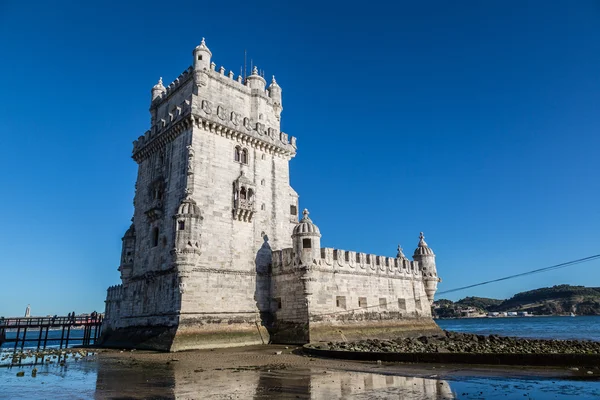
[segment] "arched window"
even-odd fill
[[[246,190],[243,186],[240,191],[240,198],[241,200],[245,200],[246,198]]]
[[[244,164],[248,164],[248,153],[247,149],[243,149],[241,155],[241,162]]]
[[[156,247],[158,245],[159,239],[159,228],[157,227],[155,227],[152,232],[152,247]]]
[[[239,146],[236,146],[234,150],[234,159],[236,162],[240,162],[241,152],[241,150]]]
[[[254,193],[252,189],[249,189],[248,192],[248,199],[249,201],[253,201],[254,199],[253,200]]]

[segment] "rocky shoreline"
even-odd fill
[[[531,339],[524,338],[508,337],[496,335],[482,335],[444,331],[440,334],[412,338],[400,338],[389,340],[370,339],[352,342],[332,342],[309,345],[309,347],[320,350],[389,353],[440,353],[485,354],[581,354],[600,355],[600,342],[589,341],[567,340]]]

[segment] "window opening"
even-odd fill
[[[379,298],[379,303],[380,309],[387,309],[387,299],[385,298]]]
[[[178,221],[178,230],[185,230],[185,221]]]
[[[358,299],[358,303],[359,307],[364,308],[368,307],[367,306],[367,298],[365,297],[359,297]]]
[[[398,299],[398,305],[400,310],[402,311],[406,311],[406,300],[404,299]]]
[[[158,245],[159,237],[159,231],[158,227],[156,227],[153,229],[152,236],[152,246],[155,247]]]
[[[344,296],[336,296],[336,307],[344,309],[346,309],[346,297]]]
[[[303,248],[306,249],[310,249],[312,247],[311,244],[311,239],[307,238],[304,238],[303,241]]]
[[[295,205],[291,205],[290,208],[290,214],[293,215],[297,215],[297,207]]]

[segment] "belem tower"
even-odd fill
[[[265,343],[303,343],[327,340],[345,340],[395,337],[439,331],[429,310],[438,284],[434,252],[427,245],[422,234],[411,261],[406,258],[399,246],[396,258],[321,247],[321,233],[306,209],[299,215],[298,195],[289,184],[289,162],[297,150],[296,138],[281,131],[282,91],[274,77],[268,87],[256,68],[245,79],[216,66],[204,39],[193,51],[193,65],[165,88],[161,78],[151,91],[151,128],[133,142],[133,158],[138,164],[133,223],[124,235],[119,270],[122,284],[108,288],[102,343],[107,346],[144,348],[168,351]]]

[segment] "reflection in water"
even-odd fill
[[[137,398],[160,397],[188,399],[229,399],[233,398],[248,399],[348,399],[372,399],[385,397],[418,399],[454,399],[447,381],[356,372],[311,370],[271,370],[235,369],[206,371],[189,369],[177,362],[157,365],[135,365],[117,364],[99,359],[96,398],[107,398],[120,397]]]

